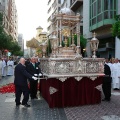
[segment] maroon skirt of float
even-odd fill
[[[101,102],[101,89],[102,81],[103,77],[98,77],[94,80],[91,80],[91,79],[87,77],[83,77],[81,80],[77,80],[73,77],[67,79],[63,82],[58,79],[55,78],[43,79],[40,80],[40,92],[45,100],[46,100],[49,105],[50,108],[59,107],[77,106],[84,105],[97,104]]]

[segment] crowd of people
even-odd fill
[[[120,63],[118,59],[119,58],[113,58],[109,60],[107,58],[105,63],[110,67],[112,80],[112,88],[115,90],[119,90],[120,88]]]
[[[5,58],[0,58],[0,78],[1,80],[3,76],[4,77],[8,75],[14,75],[14,62],[12,58],[10,57],[9,56],[8,60]]]
[[[38,83],[38,77],[42,76],[41,70],[39,66],[40,62],[39,62],[37,57],[31,57],[31,58],[26,60],[23,58],[21,58],[19,63],[16,65],[15,70],[15,80],[14,78],[15,90],[16,90],[15,92],[16,100],[15,98],[16,106],[19,106],[21,104],[25,106],[26,107],[30,107],[29,103],[28,105],[29,93],[32,100],[33,99],[38,99],[37,95]],[[20,101],[22,92],[23,93],[23,97],[22,104]],[[30,90],[28,86],[28,85],[28,81],[30,84]]]
[[[118,59],[119,58],[114,58],[110,59],[111,60],[107,59],[105,60],[104,71],[105,77],[104,75],[102,87],[105,98],[104,97],[103,101],[110,101],[111,99],[111,89],[115,90],[119,90],[120,88],[120,63]]]
[[[28,102],[29,96],[30,94],[31,99],[38,99],[37,95],[38,83],[38,79],[41,75],[42,76],[41,70],[39,66],[40,63],[38,57],[32,57],[28,59],[20,58],[18,64],[15,65],[14,63],[15,63],[11,57],[10,56],[8,60],[5,58],[0,58],[0,78],[1,80],[3,76],[4,77],[8,75],[9,76],[15,75],[14,76],[15,92],[15,98],[16,106],[18,106],[22,104],[23,105],[26,107],[30,107],[30,105],[26,102]],[[23,98],[22,102],[20,102],[21,100],[21,96],[23,93]],[[28,83],[29,83],[30,87],[29,89]]]
[[[38,57],[32,57],[28,59],[20,58],[19,62],[14,68],[14,62],[10,56],[9,60],[6,61],[4,58],[0,58],[0,79],[5,76],[8,75],[14,75],[15,93],[16,99],[15,97],[16,106],[23,105],[26,107],[30,107],[31,106],[27,103],[30,95],[31,99],[38,99],[37,95],[38,83],[38,78],[43,75],[42,74],[41,70],[39,66],[40,65],[40,61],[39,61]],[[115,59],[113,58],[109,60],[107,58],[104,65],[104,71],[105,75],[104,77],[102,86],[105,97],[103,100],[104,101],[110,101],[111,93],[111,88],[115,90],[119,90],[120,88],[120,63],[118,59],[117,58]],[[23,93],[23,99],[21,104],[20,100],[21,102],[21,96]],[[29,82],[30,87],[29,89],[28,82]]]

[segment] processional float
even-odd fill
[[[62,81],[65,81],[66,78],[71,77],[75,77],[76,79],[80,77],[85,77],[85,76],[89,77],[93,79],[99,76],[104,75],[104,59],[102,58],[97,58],[96,55],[96,51],[98,48],[99,41],[96,37],[95,33],[94,33],[90,43],[92,51],[93,51],[93,56],[90,58],[83,58],[81,54],[80,47],[80,22],[81,18],[82,18],[80,14],[75,15],[69,8],[63,8],[58,15],[57,13],[52,20],[53,30],[51,35],[49,39],[51,43],[52,52],[49,58],[47,57],[48,58],[45,57],[46,51],[47,43],[43,43],[42,46],[43,58],[41,58],[41,69],[45,77],[46,76],[48,78],[57,78]],[[77,36],[77,47],[74,43],[74,37],[75,33]],[[68,37],[72,38],[72,39],[68,44],[67,42]],[[63,48],[62,45],[62,41],[64,41],[65,46]]]
[[[81,54],[80,47],[80,22],[81,18],[82,18],[80,14],[76,14],[76,15],[68,8],[63,8],[58,14],[54,15],[54,16],[51,21],[52,21],[53,30],[51,35],[49,38],[49,39],[51,43],[52,52],[49,58],[47,57],[45,57],[46,51],[47,43],[42,44],[43,58],[41,58],[41,69],[45,77],[50,78],[57,78],[63,82],[68,78],[71,77],[75,77],[75,79],[78,79],[84,77],[88,77],[92,79],[95,79],[96,77],[104,75],[104,59],[102,58],[97,58],[96,56],[96,52],[98,48],[99,41],[96,37],[95,33],[94,33],[90,43],[92,51],[93,51],[93,56],[90,58],[83,58]],[[74,37],[75,33],[77,36],[77,47],[74,43]],[[71,42],[67,43],[67,39],[70,38],[72,39]],[[64,41],[65,46],[63,48],[62,45],[62,41]]]
[[[50,57],[46,57],[46,51],[47,43],[43,43],[42,46],[43,58],[40,59],[40,66],[44,76],[45,77],[41,78],[40,85],[40,93],[41,91],[43,97],[48,103],[50,108],[57,107],[76,106],[81,105],[92,104],[96,104],[101,102],[101,92],[102,78],[104,77],[99,77],[104,75],[104,59],[102,58],[97,58],[96,55],[96,51],[98,47],[99,42],[94,33],[90,43],[92,51],[93,51],[93,56],[90,58],[83,58],[81,54],[80,47],[80,22],[81,18],[80,14],[74,14],[71,10],[67,8],[63,8],[61,11],[52,18],[52,22],[53,30],[51,35],[49,39],[51,43],[52,52],[50,55]],[[77,36],[77,45],[74,44],[74,37],[75,33]],[[67,43],[68,39],[72,38],[71,42]],[[63,48],[62,43],[63,41],[65,45]]]

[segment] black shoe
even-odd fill
[[[110,99],[106,99],[106,101],[110,102],[111,99],[109,98]]]
[[[118,88],[114,88],[114,90],[120,90]]]
[[[108,101],[109,103],[110,99],[111,98],[108,99],[104,99],[106,98],[102,99],[102,101]]]
[[[25,107],[30,107],[30,105],[28,104],[21,104]]]
[[[102,98],[102,101],[106,101],[105,97],[103,100]]]
[[[16,107],[17,106],[21,105],[21,103],[16,103]]]

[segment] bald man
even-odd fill
[[[22,104],[23,105],[26,107],[30,107],[31,106],[27,103],[29,99],[29,91],[27,79],[28,78],[34,81],[35,80],[37,80],[37,78],[33,76],[26,71],[25,63],[25,59],[23,58],[21,58],[18,65],[15,67],[15,72],[14,73],[15,77],[14,81],[15,87],[15,95],[16,99],[15,97],[16,106],[18,106],[22,103],[20,102],[21,96],[22,92],[23,93],[23,97]]]

